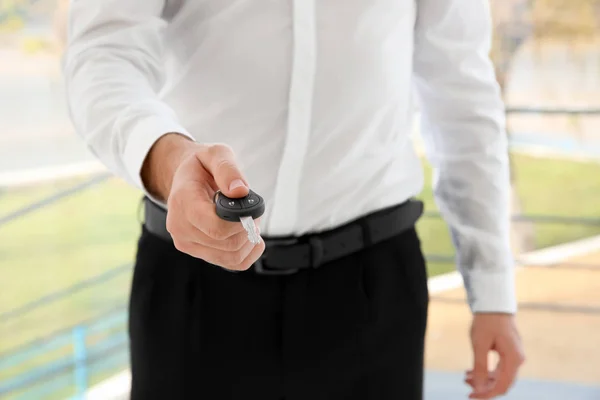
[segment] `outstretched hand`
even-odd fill
[[[168,204],[166,226],[173,239],[175,247],[182,252],[230,270],[241,271],[248,269],[262,254],[265,248],[264,240],[257,244],[249,242],[247,233],[241,224],[223,220],[217,216],[213,199],[215,193],[218,189],[225,195],[232,198],[239,198],[248,194],[249,187],[238,165],[233,151],[229,146],[222,144],[197,144],[178,134],[169,134],[160,138],[152,148],[147,158],[142,173],[144,182],[150,193]],[[259,233],[260,219],[255,219],[256,228]]]

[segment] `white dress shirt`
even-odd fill
[[[266,236],[301,234],[331,228],[376,210],[402,202],[420,193],[423,187],[423,171],[410,138],[413,96],[418,100],[422,115],[422,131],[428,156],[435,169],[435,195],[457,248],[457,263],[465,282],[472,311],[515,312],[514,271],[509,241],[509,180],[503,106],[488,53],[490,44],[490,18],[487,2],[468,0],[175,0],[72,0],[68,47],[64,62],[71,116],[77,130],[93,151],[111,170],[143,190],[139,169],[152,144],[167,132],[180,132],[200,142],[230,144],[252,188],[268,201],[261,229]]]

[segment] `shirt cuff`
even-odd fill
[[[514,314],[517,310],[514,267],[512,266],[505,270],[497,272],[486,270],[471,270],[468,275],[467,288],[470,308],[473,313],[507,313]]]
[[[180,125],[172,121],[159,116],[149,116],[138,121],[129,135],[123,154],[123,163],[130,181],[137,187],[144,191],[145,195],[158,204],[166,208],[165,204],[159,201],[152,196],[144,186],[141,175],[142,166],[153,144],[162,136],[171,133],[175,133],[180,134],[194,140],[191,134]]]

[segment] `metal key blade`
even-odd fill
[[[242,224],[248,235],[248,238],[251,243],[256,244],[260,243],[260,237],[256,229],[253,218],[249,216],[245,216],[247,217],[240,217],[240,221]]]

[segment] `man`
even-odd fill
[[[246,1],[240,0],[79,0],[72,2],[65,71],[73,123],[95,153],[111,170],[146,192],[146,220],[139,244],[130,304],[132,399],[422,399],[423,351],[428,299],[425,267],[414,225],[420,213],[419,203],[411,199],[423,189],[422,169],[409,139],[413,85],[423,118],[422,131],[430,161],[435,167],[435,193],[440,208],[451,228],[474,317],[471,332],[474,354],[473,370],[466,373],[474,398],[492,398],[508,391],[524,358],[514,320],[516,306],[508,230],[508,167],[502,103],[489,58],[490,20],[486,3],[463,0]],[[266,200],[266,213],[255,221],[264,238],[256,245],[250,242],[241,224],[220,219],[215,212],[214,196],[217,191],[233,199],[247,196],[250,188]],[[490,350],[500,354],[498,367],[487,365]]]

